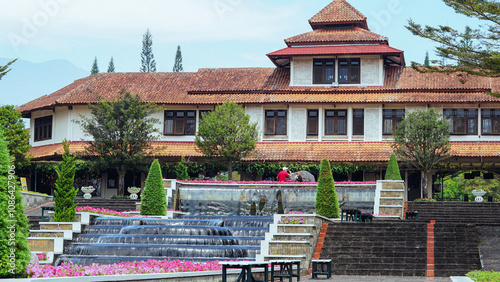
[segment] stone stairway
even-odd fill
[[[479,249],[482,260],[483,266],[483,270],[488,271],[500,271],[500,226],[488,226],[482,225],[476,227],[477,231],[480,241]]]
[[[94,198],[88,199],[80,198],[76,198],[74,202],[83,207],[88,206],[96,208],[104,208],[117,211],[125,211],[136,210],[136,202],[141,200],[121,199],[106,199]]]
[[[481,203],[471,202],[408,202],[408,211],[418,211],[419,221],[428,222],[435,219],[437,223],[443,222],[464,223],[484,224],[488,225],[495,224],[500,225],[500,203],[492,202]]]
[[[468,272],[481,269],[481,261],[480,261],[478,248],[479,240],[475,225],[471,224],[437,223],[435,225],[435,248],[434,252],[435,264],[435,276],[439,277],[458,276],[463,276]]]
[[[417,222],[404,222],[396,223],[382,222],[380,223],[350,223],[330,224],[327,231],[320,259],[332,259],[332,275],[409,276],[426,276],[427,248],[427,224]]]

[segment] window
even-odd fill
[[[287,133],[287,111],[285,110],[266,110],[265,113],[265,123],[266,127],[265,131],[265,135],[286,135]]]
[[[447,118],[450,125],[450,133],[454,135],[468,135],[477,134],[477,123],[478,109],[444,109],[444,116]]]
[[[165,117],[164,132],[165,135],[194,135],[196,128],[196,111],[165,111],[164,113]]]
[[[314,59],[313,62],[313,84],[332,84],[335,80],[335,59]]]
[[[317,136],[318,134],[318,115],[319,111],[317,110],[308,110],[307,130],[307,135],[312,136]]]
[[[354,109],[353,112],[353,135],[364,135],[364,110],[362,109]]]
[[[200,110],[199,113],[199,117],[200,121],[212,111],[210,110]]]
[[[384,110],[383,113],[383,134],[386,135],[392,135],[396,129],[397,127],[401,122],[404,116],[405,112],[405,110],[399,110],[393,109],[395,110]]]
[[[34,131],[34,141],[40,141],[52,139],[52,127],[53,117],[51,116],[45,116],[47,117],[36,118],[35,120]]]
[[[347,120],[347,111],[345,110],[325,110],[325,135],[345,135],[347,134],[346,130]]]
[[[339,59],[339,84],[360,84],[360,59]]]
[[[500,109],[484,109],[481,111],[482,123],[482,134],[489,135],[500,135]]]

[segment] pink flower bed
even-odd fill
[[[77,212],[88,212],[100,214],[104,215],[108,215],[124,217],[145,217],[147,216],[133,215],[132,215],[126,212],[120,212],[103,208],[99,208],[89,207],[90,206],[83,207],[77,206],[76,209]],[[167,209],[167,211],[176,211],[171,209]],[[132,211],[135,212],[139,212],[137,211]]]
[[[217,261],[198,263],[200,262],[196,262],[173,260],[165,260],[161,261],[153,260],[146,260],[148,261],[134,262],[125,262],[109,265],[105,265],[93,264],[89,266],[83,266],[70,263],[63,263],[59,266],[31,264],[27,267],[28,278],[37,278],[41,277],[45,278],[60,277],[85,276],[121,275],[132,274],[147,274],[168,273],[185,272],[208,271],[212,271],[221,270],[222,268]]]
[[[186,183],[202,183],[223,184],[310,184],[317,185],[317,182],[295,182],[291,181],[287,182],[269,181],[232,181],[210,180],[178,180],[179,182]],[[376,184],[376,181],[343,181],[341,182],[335,182],[335,184]]]

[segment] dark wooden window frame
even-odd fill
[[[325,111],[325,126],[324,133],[325,131],[325,136],[333,136],[338,135],[342,136],[347,135],[347,109],[342,109],[336,110],[328,109],[326,110]],[[329,133],[328,123],[329,121],[333,121],[333,133]],[[340,121],[344,121],[344,132],[339,132],[339,123]],[[343,116],[339,114],[342,112]],[[329,114],[333,112],[333,115]]]
[[[443,113],[446,118],[451,122],[450,135],[478,135],[478,109],[444,109]],[[474,127],[474,132],[469,132],[469,123],[473,121]],[[462,121],[464,130],[459,132],[459,122]]]
[[[196,129],[196,110],[168,110],[164,112],[164,135],[169,136],[178,136],[183,135],[190,136],[195,135]],[[167,132],[167,121],[172,121],[172,132]],[[194,123],[194,128],[192,132],[188,132],[188,123]],[[183,116],[179,116],[182,112]]]
[[[364,115],[365,117],[364,109],[354,109],[353,112],[353,135],[356,136],[360,136],[364,135]]]
[[[331,84],[335,82],[335,58],[326,58],[322,59],[313,59],[313,84]],[[331,79],[327,79],[328,73],[330,70],[331,72]]]
[[[338,83],[341,84],[360,84],[361,82],[361,59],[359,58],[339,58],[338,61]],[[347,79],[348,80],[344,81],[341,79],[341,75],[344,69],[347,71]],[[359,79],[355,80],[352,79],[353,73],[357,73],[358,78]],[[342,64],[346,62],[346,65]]]
[[[280,135],[287,135],[287,110],[265,110],[265,136]],[[281,121],[282,124],[284,121],[284,128],[278,128],[278,127]],[[271,130],[270,125],[272,125],[272,129]]]
[[[401,122],[405,115],[405,110],[403,109],[384,109],[383,112],[383,123],[382,125],[383,135],[393,135],[393,133]],[[385,124],[387,120],[391,120],[392,124],[391,130],[392,131],[388,132],[385,130]]]
[[[49,116],[42,117],[38,118],[35,118],[34,125],[34,141],[36,142],[41,141],[53,139],[52,138],[53,116],[51,115]]]
[[[307,135],[310,136],[317,136],[319,131],[319,110],[308,110],[307,113]]]
[[[500,135],[500,127],[496,133],[495,131],[495,122],[500,126],[500,109],[482,109],[481,112],[481,121],[482,119],[481,125],[482,135]],[[484,128],[484,123],[486,120],[490,120],[491,130],[490,132],[485,132]]]

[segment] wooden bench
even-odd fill
[[[48,214],[45,218],[44,216],[44,212],[47,211],[54,211],[54,207],[42,207],[41,210],[42,210],[41,215],[41,219],[44,220],[49,220],[50,218]]]
[[[331,277],[332,268],[331,265],[331,259],[327,260],[312,260],[312,269],[311,276],[312,274],[312,279],[317,279],[318,274],[319,275],[324,275],[328,276],[325,278],[330,279]],[[324,269],[325,267],[326,265],[326,270]]]
[[[405,215],[405,219],[408,220],[418,220],[418,211],[406,211]]]
[[[359,222],[373,222],[373,215],[372,215],[368,213],[362,213],[360,214],[360,218]]]
[[[300,281],[300,260],[271,260],[271,282],[275,282],[275,278],[280,278],[279,282],[283,282],[283,278],[288,278],[290,282],[292,282],[293,277],[297,277],[297,281]],[[279,266],[280,271],[279,275],[274,273],[275,266]],[[296,265],[297,272],[295,274],[293,270],[293,265]]]
[[[341,212],[341,222],[358,222],[360,221],[361,211],[356,209],[342,209]]]
[[[246,261],[236,262],[228,261],[219,262],[219,264],[222,265],[222,282],[227,282],[227,269],[242,269],[236,281],[237,282],[268,282],[268,272],[269,262],[258,262]],[[253,276],[252,272],[252,268],[264,268],[264,280],[256,280]]]

